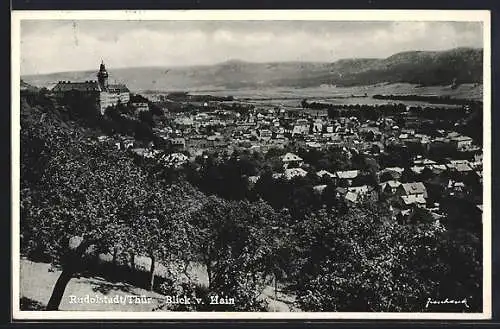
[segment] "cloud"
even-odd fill
[[[94,69],[102,58],[112,67],[151,66],[169,66],[211,64],[231,59],[261,62],[302,60],[307,61],[334,61],[341,58],[362,57],[386,57],[401,51],[414,50],[442,50],[461,46],[482,47],[482,28],[480,23],[458,22],[352,22],[330,21],[54,21],[22,21],[21,26],[21,74],[27,74]]]

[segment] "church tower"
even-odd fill
[[[100,67],[98,74],[97,72],[98,83],[102,91],[106,91],[108,88],[108,72],[107,72],[104,64],[102,60]]]

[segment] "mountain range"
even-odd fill
[[[111,80],[125,83],[133,91],[156,90],[161,91],[184,90],[197,90],[282,87],[300,88],[324,85],[350,86],[383,83],[409,83],[423,86],[471,83],[482,83],[483,69],[483,50],[475,48],[456,48],[444,51],[411,51],[398,53],[384,59],[368,58],[343,59],[332,62],[285,62],[257,63],[238,60],[230,60],[219,64],[177,67],[152,67],[112,68],[112,59],[109,60],[108,69]],[[38,87],[50,87],[61,80],[82,81],[96,79],[96,70],[21,76],[24,81]]]

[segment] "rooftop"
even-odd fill
[[[282,155],[282,160],[283,162],[298,161],[302,161],[303,159],[295,154],[293,153],[286,153],[283,157]]]
[[[423,196],[421,195],[410,195],[406,196],[402,196],[401,198],[403,202],[407,205],[416,204],[425,204],[426,202]]]
[[[359,172],[358,170],[351,170],[349,171],[337,171],[335,174],[338,178],[343,179],[352,179],[358,176]]]
[[[423,194],[426,195],[427,193],[427,191],[425,185],[421,182],[414,182],[412,183],[408,183],[402,184],[402,186],[407,195]]]

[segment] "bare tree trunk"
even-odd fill
[[[135,270],[135,255],[136,254],[132,253],[131,254],[130,266],[132,270]]]
[[[154,255],[150,255],[151,261],[150,277],[149,290],[152,291],[153,291],[154,284],[155,272],[155,259]]]
[[[54,286],[52,294],[46,308],[47,311],[57,311],[65,291],[67,285],[73,276],[74,272],[67,270],[63,270],[63,271],[56,282],[55,286]]]
[[[65,257],[63,264],[63,270],[56,283],[54,287],[50,298],[46,308],[47,311],[53,311],[58,310],[67,285],[73,276],[81,269],[82,263],[82,256],[90,245],[94,242],[82,239],[78,246],[75,248],[70,246],[71,249]]]
[[[274,288],[275,296],[275,300],[277,300],[277,281],[276,274],[274,274]]]
[[[208,286],[210,289],[211,285],[212,283],[213,285],[213,281],[212,274],[213,276],[211,265],[207,263],[206,266],[208,281]]]
[[[184,263],[183,274],[187,277],[190,282],[191,280],[191,278],[188,272],[188,270],[190,263],[189,261],[185,261]]]
[[[113,252],[112,263],[115,268],[117,264],[117,258],[118,248],[116,246],[113,248]]]

